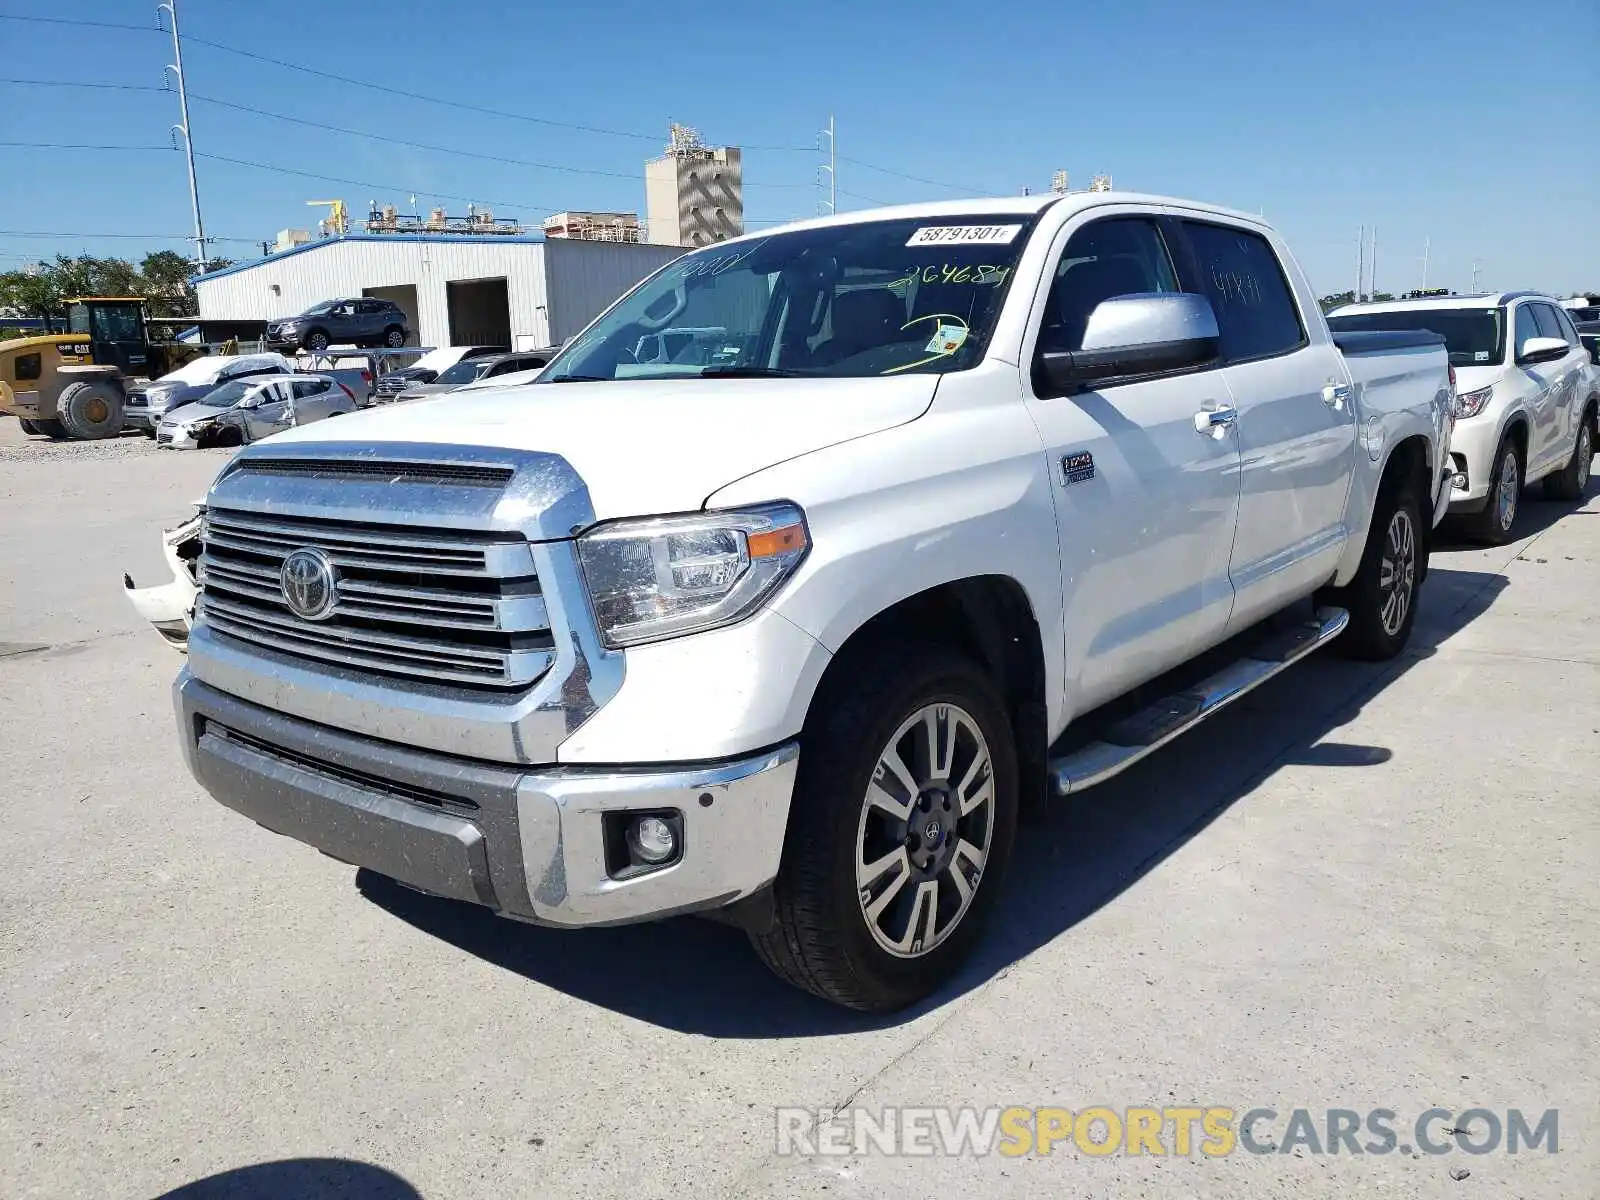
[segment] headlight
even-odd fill
[[[624,520],[595,527],[578,538],[577,549],[587,587],[606,645],[623,647],[732,624],[756,610],[799,566],[810,546],[802,510],[792,504],[774,504],[753,509],[661,518]]]
[[[1481,413],[1493,396],[1493,385],[1470,392],[1457,394],[1456,402],[1456,415],[1458,419],[1474,417]]]

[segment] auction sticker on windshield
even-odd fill
[[[1011,243],[1023,227],[1019,224],[1002,225],[979,225],[922,227],[917,229],[905,244],[909,247],[936,244],[960,244],[964,245],[1007,244]]]

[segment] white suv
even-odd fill
[[[1510,540],[1523,484],[1543,478],[1547,497],[1578,500],[1586,489],[1595,442],[1599,436],[1600,382],[1570,318],[1558,301],[1539,293],[1515,292],[1345,306],[1328,315],[1334,331],[1427,329],[1444,336],[1457,380],[1457,421],[1450,448],[1455,472],[1449,513],[1461,518],[1469,537],[1493,545]]]

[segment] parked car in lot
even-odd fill
[[[553,347],[533,352],[532,360],[536,365],[521,369],[486,375],[457,389],[458,392],[476,392],[491,388],[516,386],[534,382],[543,372],[549,360],[555,356],[558,348]]]
[[[420,357],[411,365],[383,373],[373,388],[374,402],[380,403],[398,397],[409,385],[432,383],[441,372],[465,359],[475,359],[510,352],[506,346],[453,346],[437,348]]]
[[[1402,328],[1432,330],[1445,338],[1458,381],[1457,422],[1452,443],[1454,469],[1450,510],[1468,536],[1491,545],[1511,539],[1524,484],[1543,479],[1547,496],[1569,500],[1581,497],[1587,487],[1596,440],[1600,435],[1600,380],[1566,310],[1552,298],[1532,291],[1345,306],[1329,314],[1329,324],[1335,331]]]
[[[241,380],[256,379],[293,372],[295,366],[279,352],[231,356],[214,355],[196,359],[151,382],[130,386],[124,408],[124,428],[139,430],[153,438],[165,412],[202,398],[221,385]]]
[[[521,351],[464,359],[439,373],[431,383],[413,383],[406,386],[396,398],[405,401],[446,393],[475,382],[493,381],[500,376],[542,368],[549,362],[552,353],[544,351]]]
[[[950,978],[994,904],[1016,836],[1018,808],[1106,780],[1324,644],[1375,661],[1398,655],[1410,637],[1434,526],[1449,500],[1452,385],[1443,339],[1426,332],[1331,333],[1281,236],[1257,217],[1162,197],[1086,193],[930,204],[841,215],[693,250],[647,279],[562,350],[536,384],[363,412],[242,450],[206,497],[201,602],[175,692],[187,765],[215,799],[265,826],[419,889],[552,926],[604,925],[705,910],[747,929],[758,952],[783,978],[836,1002],[875,1012],[910,1004]],[[648,332],[726,323],[739,357],[713,365],[638,363],[633,350]]]
[[[265,333],[265,345],[271,349],[320,353],[332,346],[349,345],[360,347],[399,347],[405,345],[410,333],[404,311],[393,301],[367,297],[325,301],[313,306],[299,315],[270,322]]]
[[[159,446],[176,449],[249,444],[299,425],[357,411],[357,401],[349,388],[330,376],[299,373],[235,380],[210,392],[204,399],[173,409],[163,416],[155,437]]]

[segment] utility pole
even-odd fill
[[[1356,286],[1353,295],[1354,302],[1359,303],[1362,299],[1362,286],[1364,281],[1366,225],[1362,224],[1358,230],[1358,254]]]
[[[205,236],[199,199],[185,78],[182,63],[182,51],[176,0],[167,0],[158,5],[158,14],[164,10],[170,17],[175,62],[167,67],[176,77],[180,102],[181,124],[172,126],[173,130],[183,133],[194,223],[195,259],[197,268],[203,272],[208,258],[206,250],[208,240]]]
[[[1375,298],[1377,294],[1376,279],[1376,270],[1377,248],[1376,227],[1374,226],[1372,232],[1370,247],[1369,266],[1370,278],[1369,282],[1371,295]]]
[[[1431,238],[1425,238],[1425,245],[1422,260],[1421,290],[1425,292],[1428,287],[1428,276],[1431,245]]]
[[[1472,276],[1471,291],[1476,294],[1479,290],[1480,265],[1479,260],[1474,259],[1472,265]]]
[[[826,202],[829,214],[837,213],[836,162],[836,137],[834,116],[830,114],[827,130],[822,130],[819,136],[826,136],[829,142],[828,153],[829,161],[819,168],[828,173],[828,194]]]

